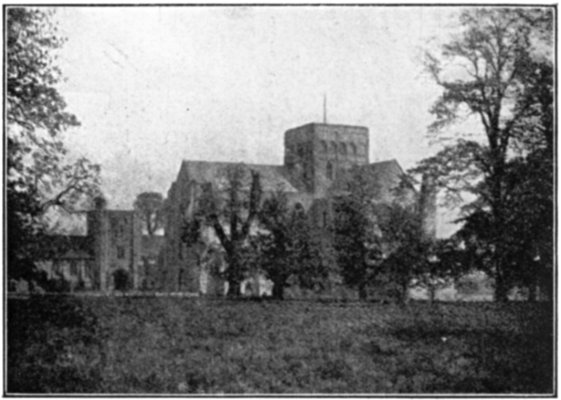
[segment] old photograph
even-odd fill
[[[346,395],[377,396],[463,395],[556,396],[556,149],[557,5],[319,4],[56,4],[44,5],[4,4],[4,206],[4,383],[3,396],[89,395],[182,396]]]

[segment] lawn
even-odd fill
[[[347,303],[300,301],[280,302],[235,301],[180,298],[96,298],[46,297],[8,301],[8,325],[7,392],[12,393],[250,393],[551,393],[553,377],[553,329],[551,308],[543,304],[444,303],[440,304],[412,303],[406,306],[351,302]]]

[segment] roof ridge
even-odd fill
[[[250,163],[234,161],[218,161],[196,160],[189,160],[183,159],[182,162],[185,163],[190,163],[211,164],[227,164],[231,165],[238,164],[250,166],[258,166],[279,167],[284,167],[284,165],[282,164],[266,164]]]
[[[395,158],[391,158],[393,159],[389,159],[375,162],[371,163],[370,164],[370,165],[377,164],[387,163],[392,162],[397,162],[395,163],[399,164],[398,160]]]

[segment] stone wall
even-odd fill
[[[304,182],[306,191],[313,193],[315,197],[324,197],[332,182],[353,166],[368,165],[369,141],[368,129],[364,127],[341,125],[333,125],[312,123],[286,131],[285,136],[285,166]]]
[[[136,289],[139,285],[139,268],[141,264],[140,243],[142,234],[140,221],[133,211],[103,210],[98,209],[88,213],[88,235],[92,241],[95,269],[99,277],[99,290],[108,291],[114,290],[114,275],[119,269],[127,272],[130,282],[130,287]]]

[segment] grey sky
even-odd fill
[[[424,72],[421,60],[422,49],[438,43],[455,29],[457,8],[429,7],[315,7],[78,7],[57,8],[61,33],[69,39],[60,55],[60,65],[67,80],[60,88],[71,110],[78,116],[83,126],[68,134],[68,142],[73,149],[102,164],[105,190],[113,208],[130,208],[136,194],[147,189],[165,193],[177,174],[182,159],[281,164],[283,157],[283,134],[286,129],[322,119],[323,94],[327,94],[328,122],[361,125],[370,128],[370,161],[396,158],[405,169],[434,151],[425,140],[426,127],[433,120],[428,110],[441,91]]]

